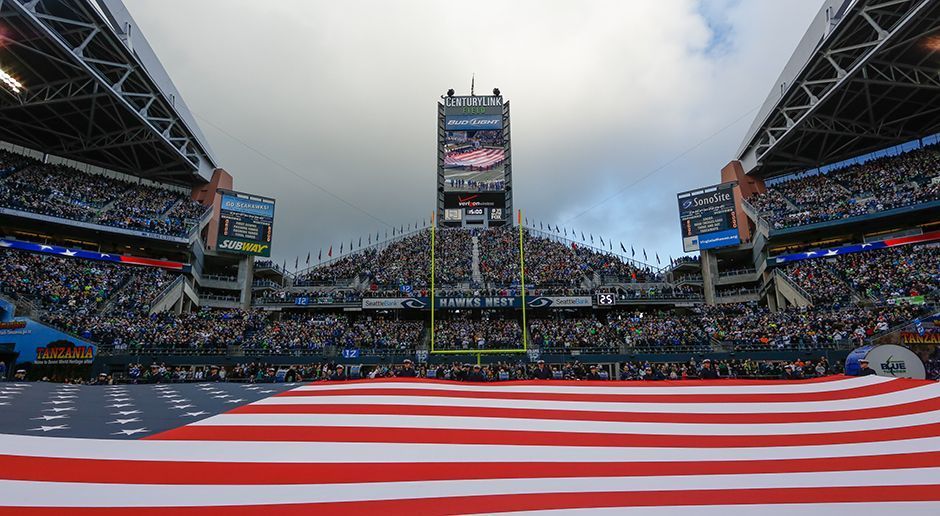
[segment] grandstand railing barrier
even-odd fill
[[[159,312],[164,311],[177,302],[175,300],[182,297],[184,288],[182,284],[185,280],[184,275],[180,274],[154,297],[150,304],[151,307],[149,313],[153,314]],[[177,298],[172,300],[168,307],[166,302],[168,297]]]
[[[902,344],[900,336],[900,333],[906,330],[915,330],[915,322],[913,318],[911,320],[895,325],[881,332],[876,333],[869,337],[867,340],[873,343],[882,344],[890,343],[897,344]],[[925,319],[929,318],[940,317],[940,313],[935,306],[926,306],[914,319]]]
[[[861,226],[864,222],[892,216],[921,211],[931,210],[935,210],[940,207],[940,200],[911,204],[877,212],[854,216],[817,222],[803,225],[797,225],[775,228],[771,229],[769,237],[774,237],[845,225]]]
[[[755,207],[745,199],[742,199],[742,207],[747,215],[754,221],[758,232],[766,238],[770,235],[772,227],[769,222],[765,219]]]
[[[804,300],[809,306],[813,306],[813,299],[811,295],[791,278],[780,269],[775,267],[772,274],[776,281],[782,281],[795,292],[804,298]],[[793,303],[794,305],[798,305],[798,303]],[[778,287],[778,293],[780,290]]]
[[[126,228],[83,221],[29,212],[7,207],[0,207],[0,215],[6,215],[76,227],[109,233],[114,233],[131,236],[177,243],[184,244],[188,244],[189,240],[185,237]]]
[[[209,223],[213,213],[212,206],[206,208],[202,215],[196,220],[194,225],[189,230],[187,234],[187,242],[191,245],[197,241],[200,237],[202,229]],[[183,219],[185,224],[187,219]]]

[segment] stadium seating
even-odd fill
[[[27,212],[85,222],[175,236],[185,236],[207,209],[181,192],[85,172],[63,165],[41,163],[14,155],[0,155],[0,206]]]
[[[786,274],[811,295],[816,304],[846,304],[854,297],[876,303],[883,303],[894,298],[922,295],[940,289],[940,248],[929,245],[913,245],[842,255],[825,259],[805,260],[787,265],[783,269]]]
[[[437,321],[435,331],[435,349],[462,350],[522,349],[522,328],[518,320],[512,319],[477,319],[456,317]]]
[[[935,180],[940,174],[940,152],[935,145],[900,155],[870,160],[865,163],[806,177],[797,177],[768,186],[766,192],[746,199],[773,227],[778,229],[849,218],[940,199],[940,181]]]

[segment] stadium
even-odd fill
[[[426,167],[435,192],[421,218],[346,237],[318,253],[278,264],[278,221],[310,215],[264,191],[240,191],[240,178],[227,172],[155,51],[121,0],[0,0],[0,412],[0,514],[255,513],[259,512],[432,514],[572,512],[716,514],[733,510],[751,514],[940,513],[940,94],[940,0],[825,0],[733,154],[696,189],[674,193],[684,255],[676,259],[604,236],[601,231],[530,218],[514,192],[510,101],[499,92],[444,90],[436,102],[436,164]]]

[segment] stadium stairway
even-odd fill
[[[811,295],[803,289],[791,278],[780,269],[774,269],[773,273],[777,296],[777,304],[778,308],[782,308],[788,305],[798,307],[811,307],[813,303]]]
[[[482,274],[480,268],[480,256],[478,236],[474,235],[472,238],[472,281],[476,284],[482,284]]]

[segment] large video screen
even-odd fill
[[[733,193],[734,183],[721,184],[678,194],[678,201],[684,251],[689,252],[738,245],[740,241],[738,230],[738,224]]]
[[[505,174],[507,153],[503,139],[502,98],[495,96],[475,96],[471,97],[445,97],[444,128],[444,186],[446,192],[502,192],[505,187]]]
[[[243,193],[225,191],[222,195],[217,244],[216,248],[220,251],[258,256],[269,257],[271,253],[275,200]]]

